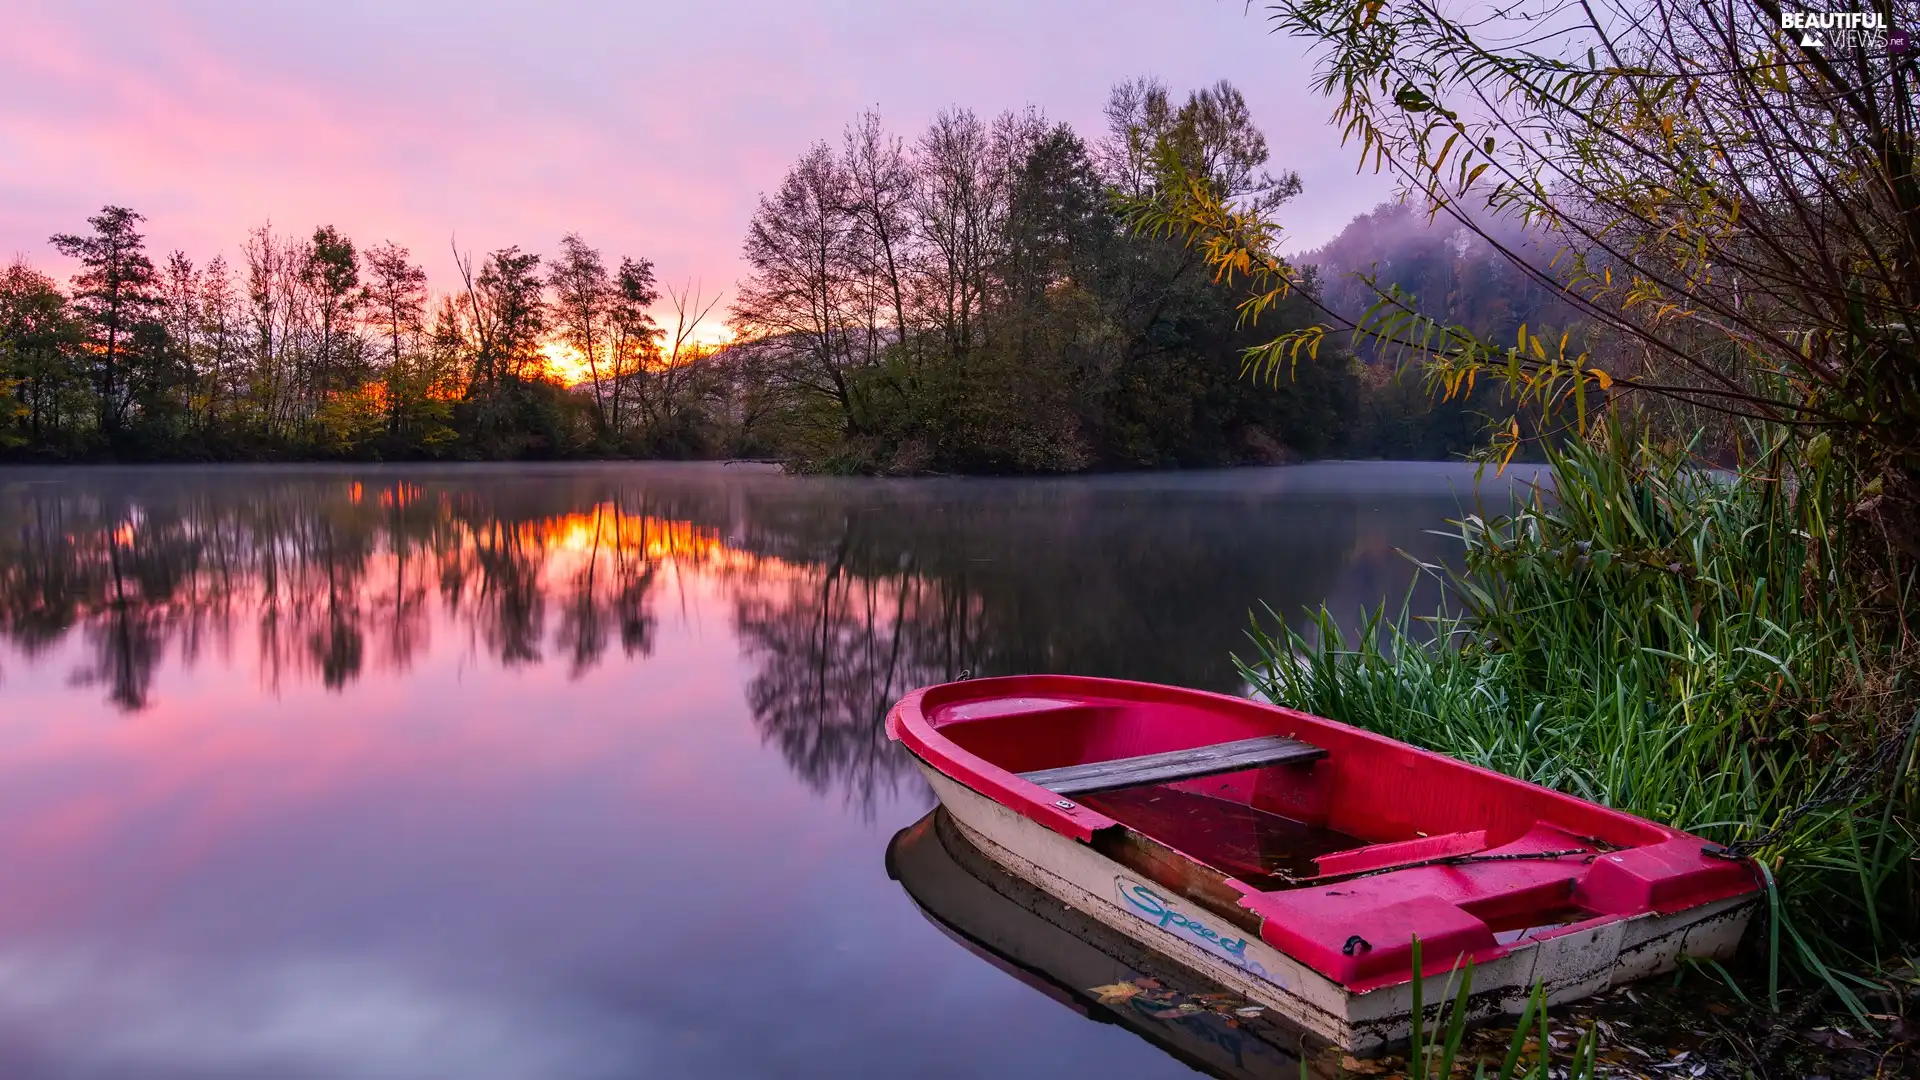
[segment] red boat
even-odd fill
[[[1061,676],[1023,676],[950,683],[913,691],[888,713],[887,732],[910,749],[969,844],[1060,900],[1353,1051],[1375,1050],[1410,1036],[1414,938],[1421,944],[1425,1000],[1432,1009],[1468,961],[1475,967],[1469,1020],[1518,1013],[1537,981],[1554,1004],[1675,967],[1681,956],[1725,958],[1736,948],[1761,892],[1758,867],[1698,837],[1322,718],[1241,698],[1137,682]]]

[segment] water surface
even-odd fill
[[[1188,1067],[1118,1025],[1092,1023],[953,942],[885,874],[887,840],[931,807],[931,794],[882,731],[884,709],[910,688],[959,676],[1044,671],[1135,677],[1235,693],[1247,611],[1264,601],[1290,617],[1324,601],[1344,614],[1403,594],[1414,572],[1397,548],[1431,561],[1448,550],[1439,529],[1473,488],[1470,467],[1374,463],[1064,480],[800,481],[754,466],[0,469],[0,1076],[27,1078],[841,1076],[1192,1076]]]

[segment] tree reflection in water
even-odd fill
[[[745,691],[762,737],[777,745],[797,774],[818,792],[837,789],[869,816],[878,796],[894,794],[911,769],[907,757],[884,734],[884,717],[893,702],[913,687],[954,679],[962,658],[978,650],[966,634],[978,621],[977,605],[962,592],[916,574],[910,561],[891,574],[866,578],[848,569],[844,543],[834,563],[780,580],[764,579],[741,591],[734,619],[743,652],[754,660],[756,671]]]
[[[78,630],[89,645],[89,660],[74,676],[81,685],[103,685],[115,706],[136,711],[148,702],[157,668],[171,646],[181,666],[194,666],[209,647],[230,654],[234,636],[250,626],[257,639],[258,678],[270,694],[288,680],[313,679],[337,690],[361,678],[370,659],[385,672],[404,673],[429,645],[435,625],[464,635],[479,653],[506,667],[541,663],[546,649],[548,595],[563,608],[554,642],[576,678],[598,663],[616,629],[625,656],[644,657],[651,647],[650,595],[660,566],[712,538],[654,513],[643,493],[601,491],[580,510],[521,504],[471,489],[338,480],[238,486],[183,485],[152,496],[66,484],[18,485],[0,498],[0,631],[30,664]]]
[[[613,649],[629,664],[652,656],[661,631],[660,596],[679,595],[681,605],[719,602],[750,670],[743,690],[759,733],[809,786],[865,808],[899,791],[911,764],[884,738],[884,711],[908,688],[973,674],[1049,671],[1144,678],[1234,693],[1242,687],[1231,660],[1249,609],[1262,601],[1289,615],[1326,598],[1371,604],[1404,588],[1412,570],[1394,546],[1440,522],[1456,505],[1444,482],[1417,477],[1388,494],[1311,483],[1312,469],[1063,481],[813,481],[723,467],[528,467],[524,468],[17,470],[0,479],[0,637],[27,668],[68,657],[73,683],[99,688],[114,708],[137,712],[155,696],[165,665],[233,664],[250,652],[262,692],[313,681],[334,691],[366,678],[400,679],[437,648],[513,669],[555,665],[576,681],[605,666]],[[1414,553],[1435,558],[1439,540]]]

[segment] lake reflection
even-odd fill
[[[1466,467],[1362,464],[1056,481],[797,481],[754,466],[0,470],[0,1074],[11,1077],[845,1075],[1181,1075],[1185,1067],[1122,1031],[1082,1020],[964,952],[922,921],[881,867],[887,838],[930,806],[930,795],[882,730],[884,710],[909,688],[958,676],[1050,671],[1143,678],[1231,692],[1247,609],[1264,600],[1286,614],[1326,600],[1345,613],[1402,594],[1412,573],[1396,546],[1433,560],[1447,547],[1431,535],[1473,482]]]

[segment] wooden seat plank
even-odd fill
[[[1308,762],[1326,756],[1326,749],[1282,736],[1263,736],[1200,747],[1021,773],[1022,778],[1061,795],[1073,795],[1188,779],[1285,763]]]

